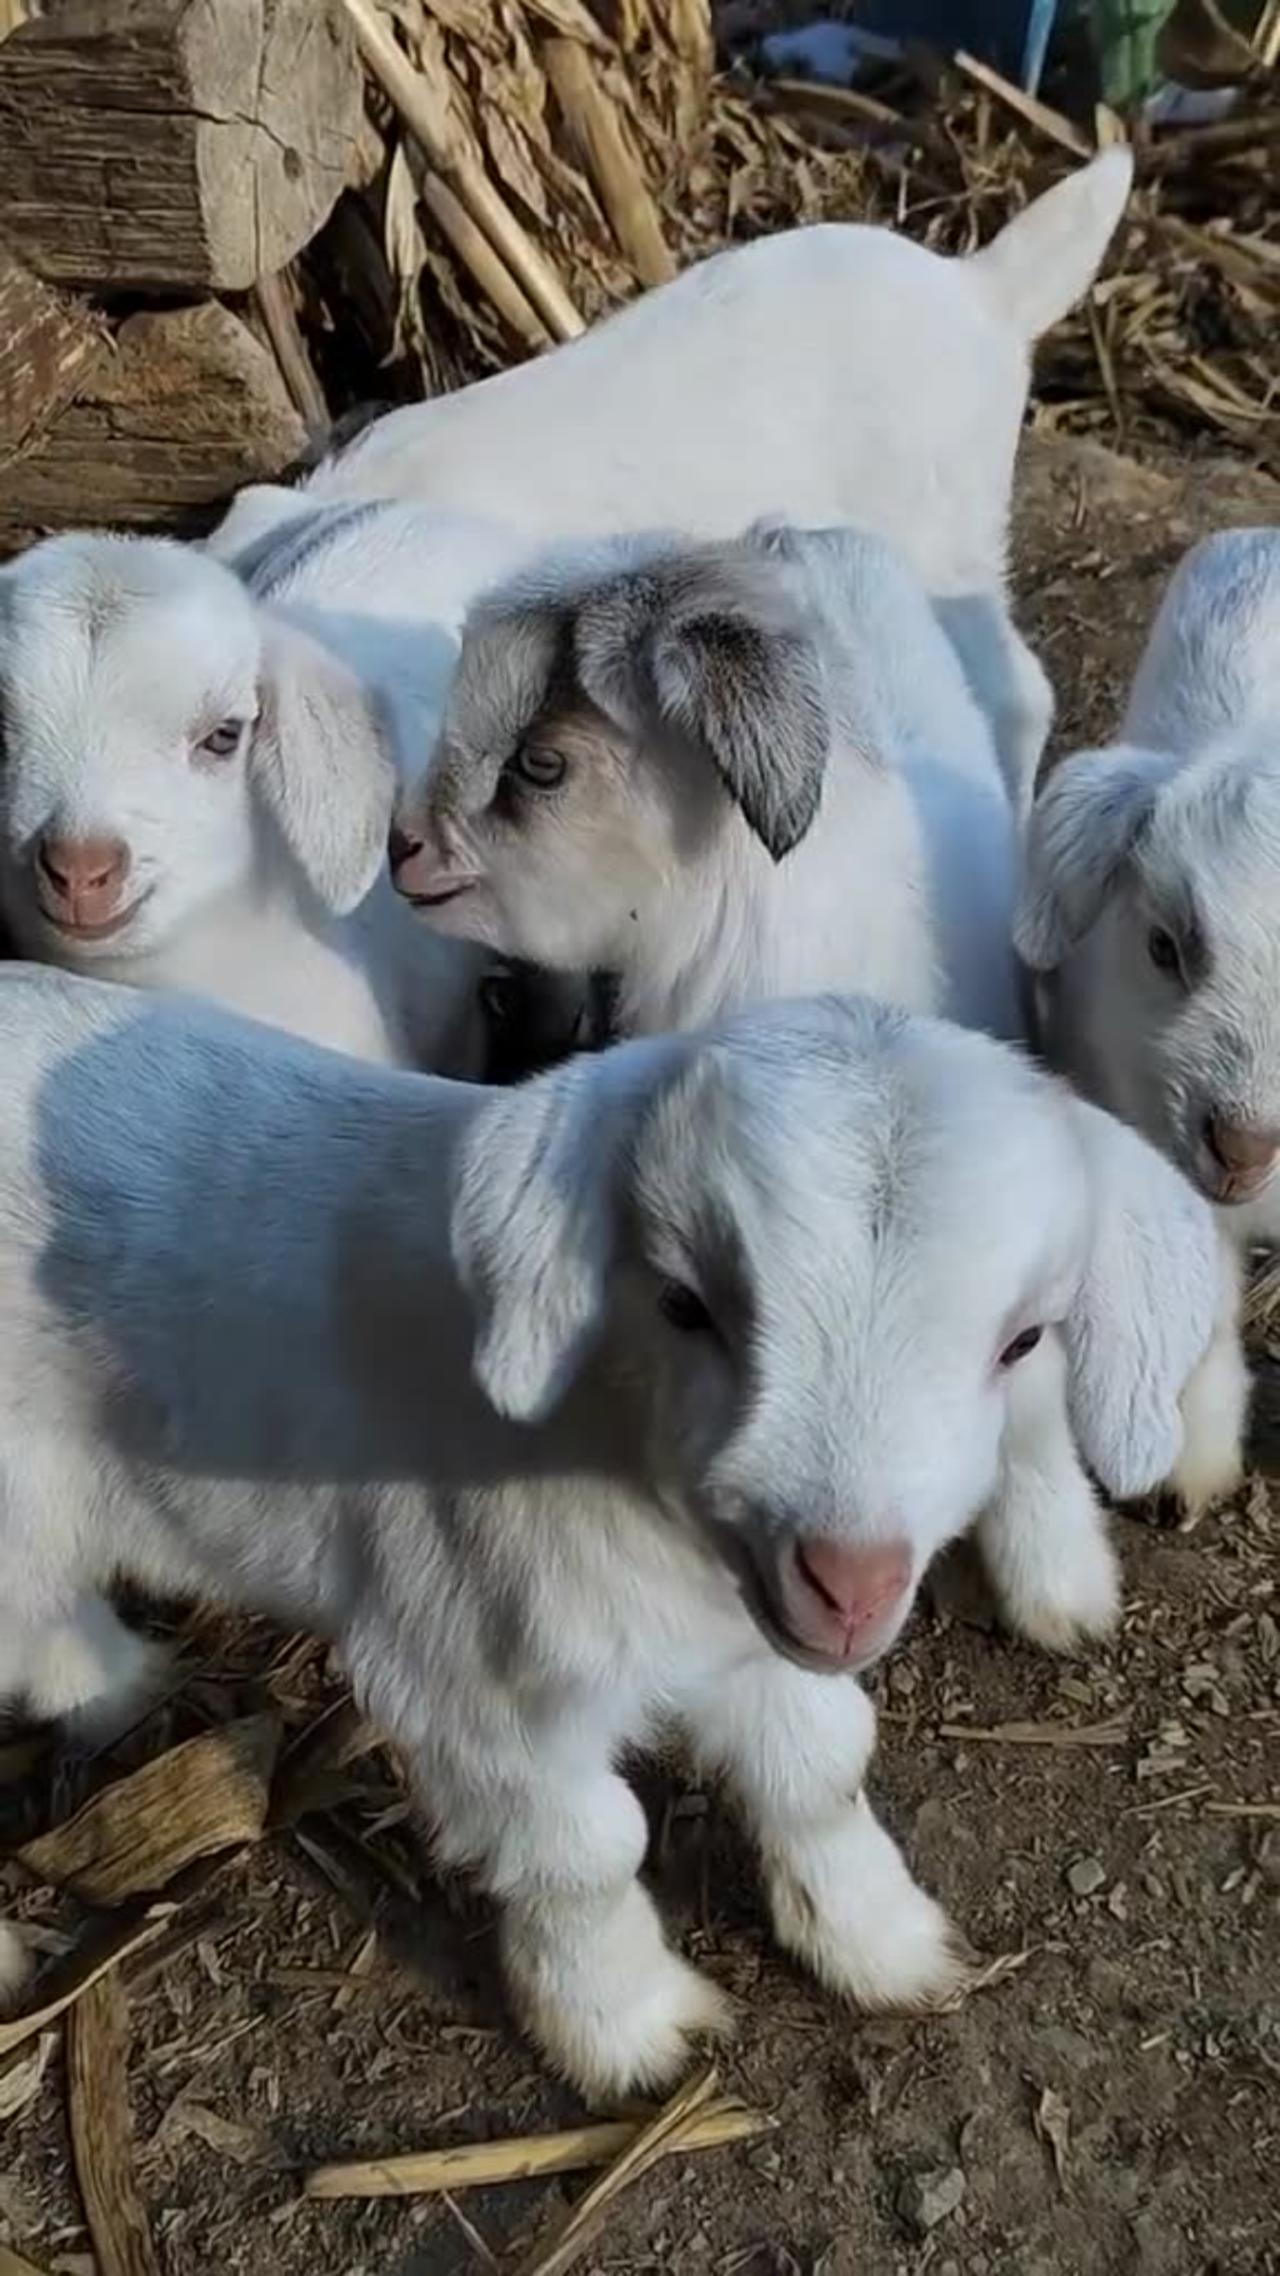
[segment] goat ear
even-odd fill
[[[289,849],[322,902],[337,914],[348,914],[368,895],[381,869],[398,778],[373,694],[324,647],[291,627],[273,624],[265,634],[261,712],[255,729],[252,760],[257,786]]]
[[[1172,1475],[1181,1450],[1183,1427],[1179,1402],[1187,1383],[1212,1339],[1222,1300],[1219,1240],[1211,1209],[1172,1165],[1126,1124],[1075,1098],[1068,1099],[1087,1158],[1094,1198],[1093,1240],[1076,1300],[1063,1328],[1068,1357],[1070,1418],[1082,1454],[1106,1490],[1121,1500],[1150,1492]]]
[[[622,1159],[638,1106],[634,1085],[623,1080],[641,1064],[633,1049],[605,1060],[575,1061],[514,1090],[496,1094],[480,1112],[464,1140],[454,1188],[450,1235],[455,1266],[477,1317],[472,1371],[497,1412],[519,1422],[539,1422],[558,1404],[602,1324],[608,1271],[614,1255]]]
[[[706,754],[750,826],[776,861],[801,841],[818,812],[831,726],[818,654],[772,563],[725,551],[678,560],[619,579],[582,608],[575,630],[579,675],[585,693],[628,726],[656,726]]]
[[[1014,923],[1014,943],[1023,961],[1034,970],[1052,971],[1093,926],[1150,818],[1157,792],[1175,764],[1169,756],[1125,744],[1071,756],[1056,768],[1031,809],[1026,828],[1022,888]]]

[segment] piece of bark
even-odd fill
[[[0,464],[49,424],[82,384],[91,365],[102,353],[105,328],[79,303],[50,289],[0,243]]]
[[[308,445],[305,425],[291,402],[273,357],[225,307],[210,302],[185,310],[135,315],[120,328],[112,354],[93,369],[78,398],[21,459],[7,469],[0,490],[0,550],[34,530],[103,524],[142,528],[190,528],[248,482],[273,479],[302,455]]]
[[[117,1974],[103,1979],[86,1993],[73,2012],[67,2028],[68,2102],[73,2161],[100,2276],[161,2276],[137,2181],[127,2075],[129,2024],[127,1999]]]
[[[97,290],[242,290],[283,267],[327,219],[357,158],[364,86],[350,26],[336,0],[68,0],[55,13],[23,23],[0,46],[0,211],[12,247],[46,280]]]

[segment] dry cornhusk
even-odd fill
[[[630,0],[609,12],[570,0],[390,0],[379,19],[427,93],[435,145],[425,158],[374,75],[370,102],[392,155],[384,224],[390,324],[428,393],[514,361],[631,298],[643,285],[731,242],[800,223],[833,218],[889,223],[945,252],[967,251],[1077,163],[1096,131],[1027,104],[964,60],[943,72],[936,95],[901,77],[880,97],[813,87],[769,87],[713,74],[709,12],[697,1]],[[1263,70],[1224,124],[1158,136],[1140,154],[1137,193],[1094,301],[1055,329],[1038,354],[1038,418],[1043,425],[1123,445],[1194,438],[1280,471],[1280,400],[1274,348],[1280,301],[1280,87]],[[502,206],[501,291],[477,283],[449,197],[476,221],[475,183]],[[545,301],[548,274],[560,291],[553,308]],[[1119,131],[1105,112],[1098,129]]]

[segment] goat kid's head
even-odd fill
[[[323,649],[255,603],[232,573],[196,551],[167,541],[75,535],[39,543],[0,576],[0,900],[24,953],[78,966],[154,951],[220,897],[282,873],[332,911],[348,911],[364,897],[380,870],[395,778],[369,693]]]
[[[1171,1471],[1182,1443],[1178,1396],[1211,1337],[1219,1293],[1211,1212],[1142,1141],[991,1041],[852,999],[775,1006],[705,1037],[628,1044],[489,1101],[473,1126],[455,1189],[453,1249],[477,1316],[476,1374],[491,1403],[517,1421],[544,1419],[591,1363],[582,1391],[598,1414],[602,1371],[637,1426],[643,1485],[730,1568],[761,1628],[779,1650],[812,1667],[852,1670],[878,1658],[898,1634],[930,1557],[975,1517],[995,1488],[1011,1388],[1019,1369],[1062,1365],[1051,1338],[1065,1344],[1071,1415],[1083,1454],[1112,1491],[1142,1492]]]
[[[470,616],[440,743],[419,789],[402,801],[391,837],[392,873],[398,888],[436,928],[555,969],[581,969],[615,962],[632,926],[674,872],[708,847],[735,813],[777,861],[802,839],[818,809],[830,733],[820,658],[778,563],[734,546],[675,548],[640,539],[553,562],[490,595]]]
[[[1032,811],[1016,940],[1023,959],[1042,979],[1048,1039],[1054,1045],[1055,973],[1075,959],[1074,1009],[1062,1015],[1083,1023],[1091,1087],[1173,1160],[1210,1200],[1222,1205],[1248,1204],[1259,1196],[1280,1166],[1280,754],[1272,738],[1248,735],[1225,740],[1187,761],[1125,745],[1077,755],[1056,768]]]

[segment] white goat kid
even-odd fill
[[[907,1009],[932,1009],[1011,1038],[1021,1031],[1011,941],[1016,831],[987,728],[920,582],[884,542],[852,532],[764,530],[736,546],[692,548],[650,540],[555,559],[484,600],[470,618],[436,760],[400,810],[392,851],[397,884],[440,930],[560,969],[599,967],[613,974],[619,1033],[680,1029],[764,998],[831,988],[867,990]],[[1118,1609],[1118,1580],[1101,1513],[1071,1448],[1068,1420],[1046,1408],[981,1536],[1007,1619],[1028,1638],[1062,1649],[1108,1629]],[[1192,1401],[1198,1424],[1173,1483],[1196,1501],[1237,1481],[1246,1383],[1234,1319],[1239,1289],[1229,1273],[1219,1339],[1206,1366],[1222,1420],[1209,1435],[1203,1384]]]
[[[778,1006],[710,1036],[636,1042],[504,1093],[367,1067],[179,999],[149,999],[28,968],[0,979],[0,1544],[6,1576],[0,1686],[66,1710],[95,1704],[85,1638],[96,1633],[97,1694],[120,1672],[98,1592],[118,1573],[251,1606],[337,1641],[362,1704],[404,1748],[446,1858],[468,1862],[500,1903],[507,1978],[516,2007],[545,2052],[588,2092],[624,2091],[676,2068],[688,2034],[721,2020],[720,1996],[671,1952],[637,1876],[646,1844],[643,1812],[613,1765],[673,1719],[706,1769],[725,1772],[759,1841],[777,1935],[835,1991],[873,2006],[944,1999],[964,1973],[940,1910],[914,1884],[863,1794],[874,1716],[852,1675],[889,1648],[930,1557],[990,1499],[1006,1444],[1064,1371],[1074,1384],[1082,1445],[1104,1481],[1126,1491],[1164,1474],[1180,1438],[1179,1393],[1212,1335],[1216,1277],[1211,1213],[1144,1143],[990,1040],[855,1001]]]
[[[1053,711],[1049,685],[1003,608],[1012,469],[1027,398],[1031,344],[1088,289],[1123,209],[1132,175],[1130,155],[1113,149],[1036,201],[981,252],[948,260],[889,230],[841,223],[785,232],[715,256],[558,351],[459,393],[385,415],[313,476],[302,495],[324,501],[397,496],[491,514],[530,541],[576,540],[667,526],[704,538],[729,538],[762,513],[804,524],[855,521],[901,545],[930,591],[958,603],[954,628],[975,692],[994,725],[1003,766],[1016,800],[1029,796]],[[257,487],[242,494],[213,543],[232,548],[296,507],[296,494]]]
[[[510,542],[484,524],[388,506],[305,512],[242,565],[246,576],[175,543],[88,535],[47,540],[0,574],[0,906],[23,953],[135,985],[195,989],[292,1031],[373,1059],[470,1066],[476,959],[415,936],[382,876],[386,818],[406,753],[419,753],[438,719],[467,600],[511,558]]]
[[[1013,1037],[1020,1031],[1010,933],[1016,834],[989,730],[935,609],[903,559],[886,542],[853,530],[798,531],[770,523],[729,545],[648,537],[555,552],[482,599],[471,613],[436,755],[398,807],[392,847],[395,883],[438,931],[559,971],[599,969],[612,975],[619,1034],[662,1033],[768,997],[851,987]]]
[[[1224,1213],[1224,1222],[1239,1240],[1280,1241],[1280,749],[1280,528],[1219,533],[1195,546],[1178,567],[1155,619],[1115,747],[1071,756],[1054,770],[1030,817],[1016,944],[1035,977],[1041,1035],[1046,1052],[1081,1088],[1144,1131]]]

